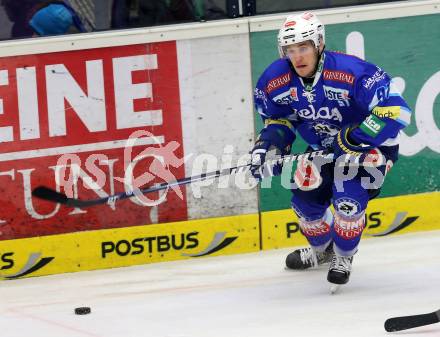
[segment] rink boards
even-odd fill
[[[260,219],[258,214],[254,214],[152,225],[90,231],[15,240],[0,241],[0,255],[1,277],[7,279],[119,267],[141,264],[222,255],[246,253],[263,250],[306,245],[304,237],[300,234],[297,219],[291,210],[263,212]],[[363,239],[385,236],[440,229],[439,214],[440,192],[385,198],[373,200],[368,207],[366,228]]]
[[[363,233],[363,238],[378,238],[389,235],[403,234],[411,232],[426,231],[440,229],[439,214],[440,196],[439,192],[375,199],[369,202],[366,214],[366,227]],[[262,212],[262,234],[263,249],[273,249],[307,244],[306,239],[300,234],[297,218],[292,210],[281,210],[277,211]]]
[[[258,214],[199,220],[192,221],[92,231],[6,241],[0,242],[1,266],[0,277],[10,279],[28,276],[34,276],[99,269],[119,267],[141,264],[228,254],[236,254],[246,252],[254,252],[260,250]]]

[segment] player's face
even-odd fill
[[[313,77],[318,57],[318,52],[314,45],[312,41],[306,41],[299,43],[293,45],[287,46],[285,50],[285,54],[290,60],[293,65],[295,70],[299,76],[304,77]]]

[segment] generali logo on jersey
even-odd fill
[[[53,234],[80,230],[127,226],[169,221],[185,220],[187,216],[186,201],[168,192],[167,201],[155,207],[145,206],[132,199],[112,205],[106,205],[83,209],[63,207],[32,198],[31,191],[37,184],[60,189],[61,172],[72,176],[74,197],[85,198],[102,197],[124,191],[125,185],[119,178],[125,175],[124,148],[130,135],[137,131],[142,130],[153,136],[139,139],[133,149],[133,156],[149,148],[166,147],[171,141],[182,145],[182,136],[176,46],[175,41],[167,42],[35,55],[0,58],[0,179],[3,190],[0,196],[0,240],[31,236]],[[164,155],[159,159],[157,155],[138,161],[133,169],[133,176],[144,174],[155,159],[166,165],[171,159]],[[61,167],[56,159],[65,154],[75,154],[77,159]],[[177,177],[184,176],[184,165],[168,168]],[[97,185],[98,177],[93,175],[97,167],[104,176],[105,185]],[[173,154],[182,159],[183,151],[181,146]]]
[[[346,72],[342,71],[328,70],[324,70],[323,75],[324,80],[334,81],[339,82],[346,83],[352,85],[353,85],[355,78],[354,76]]]
[[[275,90],[290,83],[291,77],[290,78],[290,73],[286,73],[274,79],[270,80],[268,84],[267,83],[266,92],[269,93],[270,93]]]

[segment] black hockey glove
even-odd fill
[[[369,145],[359,144],[350,137],[350,133],[352,128],[345,125],[339,132],[335,138],[333,145],[334,156],[335,160],[342,156],[347,156],[359,157],[363,160],[366,156],[374,147]]]
[[[251,152],[251,165],[250,170],[253,177],[257,179],[261,179],[267,176],[269,176],[268,172],[263,172],[264,167],[263,166],[265,162],[267,153],[271,145],[269,141],[257,140]]]

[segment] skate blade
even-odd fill
[[[333,295],[337,293],[340,288],[340,285],[336,284],[331,284],[330,287],[330,294]]]

